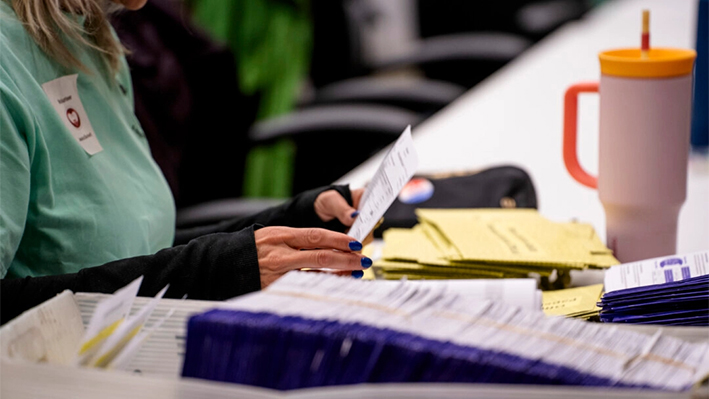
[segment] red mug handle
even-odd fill
[[[564,99],[564,121],[563,152],[564,162],[567,170],[573,178],[583,185],[592,188],[597,188],[597,178],[584,170],[579,163],[577,155],[577,128],[578,94],[585,92],[599,92],[599,82],[584,82],[572,85],[566,91]]]

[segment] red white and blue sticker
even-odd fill
[[[434,192],[434,186],[428,179],[422,178],[413,178],[402,189],[398,197],[399,201],[406,204],[416,204],[421,203],[431,198]]]

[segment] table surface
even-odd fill
[[[566,171],[562,158],[563,96],[568,86],[579,81],[590,81],[599,79],[600,71],[597,53],[611,48],[639,47],[642,9],[651,10],[652,46],[695,48],[697,0],[611,0],[592,11],[582,20],[565,25],[442,110],[413,129],[414,143],[419,156],[419,173],[476,170],[503,164],[519,166],[529,173],[535,185],[540,213],[551,220],[560,221],[576,220],[591,223],[605,241],[605,215],[596,191],[577,183]],[[709,154],[693,152],[690,157],[687,199],[680,213],[677,252],[682,253],[709,249]],[[579,158],[582,165],[593,174],[598,170],[598,95],[588,94],[579,97]],[[335,182],[339,184],[349,183],[353,187],[362,187],[374,174],[384,155],[385,149]]]
[[[473,398],[528,399],[604,399],[611,398],[634,399],[641,397],[647,399],[681,399],[704,398],[709,394],[703,387],[689,392],[668,392],[618,388],[598,388],[574,386],[560,386],[428,383],[424,384],[366,384],[303,389],[288,391],[276,391],[258,387],[199,380],[190,378],[174,379],[135,375],[123,372],[42,364],[8,363],[4,361],[0,365],[0,396],[4,398],[23,399],[48,398],[57,399],[217,399],[328,399],[332,398],[345,399],[462,399]]]

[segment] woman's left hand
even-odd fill
[[[318,195],[314,203],[314,208],[316,213],[324,223],[337,218],[344,226],[352,226],[358,214],[357,208],[359,207],[359,203],[364,192],[364,188],[360,188],[351,191],[353,206],[348,204],[344,197],[334,190],[327,190]],[[373,237],[371,233],[363,242],[364,245],[372,241]]]
[[[353,206],[350,206],[342,195],[338,192],[334,190],[328,190],[319,194],[314,203],[314,208],[316,213],[323,222],[328,222],[336,218],[343,224],[347,226],[351,226],[358,213],[357,211],[364,189],[357,189],[351,191]]]

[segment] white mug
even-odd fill
[[[564,132],[564,159],[567,170],[580,183],[597,190],[605,211],[607,245],[622,263],[674,254],[676,250],[678,215],[686,197],[688,156],[690,144],[693,66],[696,54],[693,50],[664,48],[649,49],[647,56],[642,56],[640,49],[618,49],[599,53],[601,75],[600,82],[589,82],[572,85],[565,93]],[[577,98],[580,92],[598,92],[600,96],[599,170],[597,178],[589,174],[580,166],[576,153]]]

